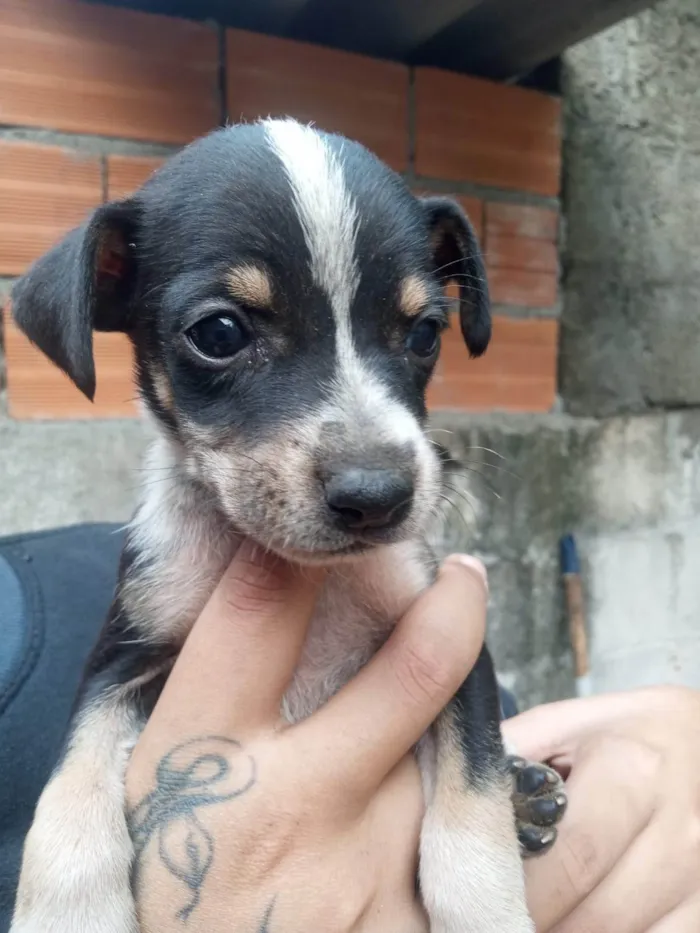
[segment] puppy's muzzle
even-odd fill
[[[336,524],[345,531],[358,534],[379,530],[388,530],[396,527],[406,518],[412,506],[414,491],[413,471],[404,469],[368,468],[339,466],[326,472],[322,480],[326,502]]]

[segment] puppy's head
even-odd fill
[[[215,494],[220,507],[236,528],[268,547],[301,560],[329,560],[418,533],[436,506],[440,463],[423,431],[426,386],[439,353],[440,334],[449,321],[443,286],[451,278],[460,284],[460,326],[470,354],[481,355],[490,339],[490,321],[485,276],[474,232],[458,207],[447,199],[416,199],[399,178],[361,146],[287,120],[227,128],[198,141],[173,158],[131,199],[106,205],[31,268],[13,290],[13,311],[20,328],[91,398],[95,390],[92,329],[125,331],[134,344],[141,397],[180,450],[185,469]]]

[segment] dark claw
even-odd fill
[[[509,755],[507,758],[507,763],[510,771],[513,772],[524,768],[528,766],[529,762],[527,760],[515,755]]]
[[[562,792],[552,797],[523,797],[516,794],[513,799],[516,818],[521,824],[530,823],[541,827],[555,825],[560,821],[566,808],[566,796]]]
[[[531,822],[537,826],[545,827],[555,825],[561,818],[566,807],[566,799],[564,795],[559,795],[554,798],[545,798],[532,800],[530,806],[530,814]]]
[[[516,787],[518,792],[528,796],[532,796],[540,793],[549,784],[547,772],[537,765],[530,765],[516,772]]]
[[[557,833],[555,828],[543,829],[529,825],[523,825],[519,827],[518,836],[522,857],[528,857],[539,856],[551,849],[556,839]]]

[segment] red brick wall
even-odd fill
[[[450,330],[430,393],[431,407],[476,410],[548,411],[556,393],[558,192],[560,163],[560,108],[557,100],[535,92],[430,69],[415,69],[320,47],[228,29],[221,63],[216,28],[197,23],[70,0],[0,0],[0,277],[13,277],[102,201],[127,195],[176,148],[219,124],[227,111],[230,121],[286,113],[361,140],[406,177],[416,193],[447,192],[460,198],[478,231],[486,257],[495,315],[494,341],[485,358],[469,362],[456,329]],[[5,339],[9,411],[16,418],[123,416],[135,411],[128,346],[120,335],[97,335],[98,395],[92,406],[26,342],[5,315]],[[220,94],[220,65],[225,75],[225,101]]]

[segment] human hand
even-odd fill
[[[505,723],[502,731],[518,752],[534,760],[546,760],[567,776],[568,809],[553,850],[545,857],[526,863],[528,898],[538,933],[697,933],[700,929],[700,692],[682,688],[661,687],[552,704],[537,708]]]
[[[484,635],[486,592],[484,568],[447,560],[435,585],[419,598],[372,661],[320,711],[293,727],[280,718],[280,702],[298,661],[323,572],[295,568],[244,543],[192,631],[131,758],[127,776],[127,798],[136,853],[136,896],[142,933],[182,931],[182,920],[192,915],[199,933],[222,930],[345,933],[425,933],[428,924],[416,896],[417,850],[424,805],[416,763],[408,753],[460,685],[479,654]]]

